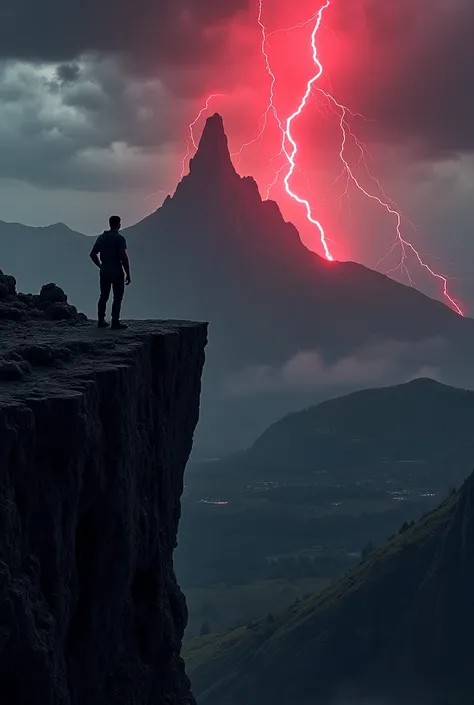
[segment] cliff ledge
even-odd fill
[[[0,322],[0,689],[2,705],[189,705],[194,703],[179,651],[187,617],[185,602],[174,576],[172,556],[176,543],[184,471],[198,418],[201,375],[207,334],[206,325],[181,322],[134,322],[126,332],[101,331],[81,317],[59,323],[33,317],[14,321],[10,315]]]

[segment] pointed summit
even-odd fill
[[[199,144],[198,149],[195,155],[190,161],[190,173],[194,174],[199,173],[209,179],[221,178],[225,174],[236,174],[232,161],[228,145],[228,141],[225,131],[222,117],[216,113],[207,119]]]

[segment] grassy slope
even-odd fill
[[[412,608],[415,595],[432,568],[434,556],[459,502],[459,494],[450,498],[438,509],[428,515],[414,527],[373,554],[359,566],[320,594],[278,615],[274,623],[263,621],[254,629],[242,629],[191,644],[185,655],[195,694],[201,705],[218,705],[222,703],[255,705],[299,703],[330,691],[335,683],[349,682],[371,666],[390,658],[391,649],[396,645],[399,628]]]
[[[206,588],[192,588],[186,590],[186,594],[189,616],[186,638],[189,639],[198,636],[203,623],[207,623],[213,632],[222,631],[251,622],[269,614],[290,606],[307,595],[319,592],[328,585],[329,580],[325,578],[313,577],[302,578],[258,580],[252,583],[246,583],[239,585],[216,585]]]

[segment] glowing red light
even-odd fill
[[[396,219],[396,240],[394,245],[386,256],[380,260],[377,266],[391,253],[397,244],[400,246],[401,256],[400,262],[397,268],[406,274],[411,285],[413,285],[406,263],[407,259],[407,249],[410,250],[417,260],[420,266],[426,270],[432,276],[442,282],[443,288],[443,294],[457,313],[462,316],[463,312],[459,306],[450,295],[448,291],[448,282],[445,276],[435,271],[424,262],[419,253],[413,245],[402,236],[401,228],[402,224],[402,214],[392,205],[388,201],[379,182],[368,172],[372,179],[374,179],[385,199],[384,201],[379,197],[368,191],[361,185],[345,157],[345,152],[348,134],[351,134],[346,121],[347,108],[336,101],[333,96],[321,89],[317,89],[340,111],[340,125],[342,136],[341,148],[339,155],[344,167],[344,171],[355,186],[368,198],[375,201]],[[363,154],[363,145],[358,141],[357,143]]]
[[[296,157],[301,150],[292,131],[294,121],[302,114],[313,91],[323,96],[333,111],[338,117],[341,134],[341,142],[339,155],[342,165],[342,172],[339,178],[345,174],[347,182],[345,195],[348,195],[348,188],[351,183],[367,198],[377,203],[395,219],[395,241],[389,252],[377,263],[377,268],[398,246],[400,250],[400,263],[386,274],[398,270],[407,277],[410,284],[414,286],[408,267],[408,254],[413,255],[420,266],[432,277],[442,283],[443,295],[452,308],[460,315],[464,315],[459,305],[449,293],[447,277],[431,268],[423,259],[413,244],[402,235],[402,215],[396,205],[386,195],[379,181],[369,172],[365,159],[365,145],[352,133],[346,118],[348,114],[355,116],[350,110],[335,99],[330,93],[315,85],[324,74],[324,69],[318,55],[317,36],[322,24],[324,12],[331,6],[333,0],[328,0],[306,21],[286,29],[278,29],[268,33],[263,20],[263,0],[258,0],[258,15],[257,20],[261,33],[261,50],[264,60],[265,68],[270,80],[269,101],[261,120],[261,126],[256,137],[243,145],[231,156],[237,156],[239,160],[244,149],[259,141],[263,136],[267,128],[269,115],[273,116],[281,133],[281,149],[271,160],[283,155],[286,161],[276,172],[274,178],[266,190],[266,199],[277,183],[282,171],[287,167],[284,182],[285,191],[294,201],[305,208],[307,220],[317,228],[325,256],[328,261],[334,261],[323,225],[313,215],[313,210],[309,201],[297,193],[292,183],[292,178],[297,167]],[[310,45],[312,58],[316,71],[307,83],[305,91],[295,111],[285,120],[281,119],[275,105],[275,89],[277,78],[272,68],[267,47],[269,37],[279,32],[288,32],[305,27],[314,22]],[[210,100],[223,94],[211,94],[193,122],[189,126],[188,149],[182,163],[182,176],[184,176],[186,161],[190,155],[191,146],[197,149],[193,129],[197,122],[208,109]],[[353,169],[363,161],[369,178],[377,185],[380,197],[363,187]],[[351,166],[346,157],[346,150],[348,139],[352,139],[360,151],[360,159],[356,166]]]
[[[315,23],[311,36],[312,59],[316,67],[316,73],[308,82],[302,98],[296,110],[287,118],[282,139],[282,152],[288,161],[289,168],[284,178],[285,189],[290,197],[305,208],[308,221],[317,227],[326,258],[330,261],[335,261],[329,247],[323,225],[313,217],[313,212],[309,201],[303,198],[292,189],[290,182],[296,168],[296,158],[298,151],[298,146],[292,134],[292,123],[302,113],[313,90],[319,91],[339,112],[342,139],[339,155],[343,165],[343,171],[351,182],[368,198],[375,201],[396,219],[396,245],[400,245],[401,259],[397,268],[406,274],[411,285],[413,284],[407,265],[407,250],[411,251],[420,265],[433,277],[442,282],[444,297],[459,315],[463,315],[461,308],[449,293],[447,277],[433,270],[423,259],[412,243],[404,238],[401,231],[402,221],[401,213],[389,203],[379,182],[375,180],[385,200],[363,188],[345,157],[345,152],[348,135],[352,136],[361,151],[361,159],[365,155],[362,143],[351,133],[346,121],[346,114],[350,111],[336,100],[333,96],[315,85],[325,71],[318,57],[317,35],[322,23],[324,12],[331,6],[331,0],[326,0],[325,4],[307,21],[283,31],[288,31],[304,27],[312,21]],[[266,45],[268,35],[262,22],[263,0],[259,0],[259,9],[258,22],[262,30],[263,39],[262,48],[267,71],[271,78],[270,102],[266,115],[271,106],[280,127],[281,123],[273,104],[276,78],[271,68]],[[277,181],[280,171],[267,189],[267,197]],[[286,148],[289,142],[291,149]]]
[[[268,122],[268,116],[271,111],[275,119],[282,132],[283,132],[283,127],[274,104],[274,90],[276,79],[271,67],[269,57],[266,49],[267,41],[266,29],[262,22],[263,6],[263,0],[259,0],[259,6],[257,22],[258,22],[262,35],[261,50],[264,57],[266,70],[270,78],[270,89],[269,102],[261,120],[262,125],[256,137],[250,141],[242,145],[239,150],[231,155],[240,157],[244,149],[259,141],[264,135]]]
[[[311,93],[313,86],[323,73],[323,68],[318,58],[316,39],[317,34],[321,24],[324,11],[330,6],[330,0],[327,0],[326,4],[317,12],[315,24],[311,37],[312,54],[314,62],[317,68],[317,73],[308,81],[306,90],[296,111],[287,119],[282,144],[282,149],[289,162],[289,170],[284,178],[285,190],[293,199],[304,206],[306,210],[308,220],[318,228],[322,245],[327,259],[332,262],[334,259],[329,249],[324,229],[320,222],[312,217],[312,209],[309,202],[296,194],[290,187],[290,180],[296,168],[296,163],[295,161],[298,150],[297,144],[293,137],[291,130],[293,121],[300,115],[304,108]],[[287,140],[291,145],[291,152],[287,152],[286,145]]]

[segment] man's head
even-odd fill
[[[120,217],[116,215],[112,215],[109,219],[109,225],[111,230],[119,230],[121,226],[121,219]]]

